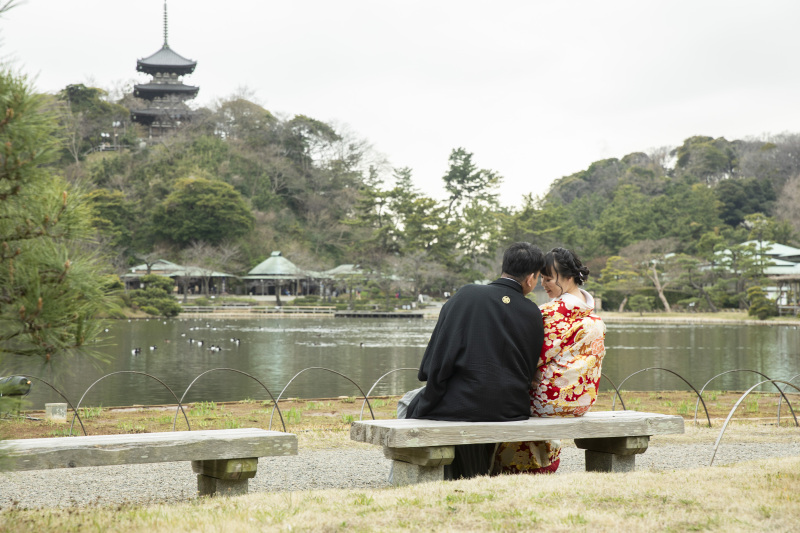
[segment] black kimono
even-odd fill
[[[468,285],[462,288],[444,305],[423,357],[418,376],[426,385],[409,404],[406,417],[458,421],[505,421],[526,420],[530,415],[530,391],[543,343],[543,320],[538,306],[523,295],[521,286],[513,280],[501,278],[488,285]],[[445,479],[467,478],[488,473],[495,448],[494,444],[456,446],[454,464],[445,466]]]
[[[503,421],[526,420],[530,415],[530,388],[535,373],[543,342],[543,329],[542,316],[537,305],[523,296],[521,286],[513,280],[501,278],[488,285],[468,285],[462,288],[444,305],[423,357],[418,376],[427,385],[409,405],[407,418],[417,418],[460,421]]]

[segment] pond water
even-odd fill
[[[393,372],[378,382],[371,395],[398,394],[419,386],[416,371],[435,323],[432,319],[270,318],[249,319],[203,319],[141,320],[113,322],[100,349],[111,361],[99,367],[86,358],[76,358],[51,370],[28,361],[5,360],[2,375],[29,374],[50,381],[75,404],[93,383],[106,374],[123,371],[150,374],[165,384],[180,398],[188,389],[184,402],[270,399],[260,383],[236,371],[211,369],[224,368],[246,372],[262,382],[276,397],[297,373],[309,367],[322,367],[342,373],[366,391],[382,376],[395,368],[414,368]],[[800,373],[800,330],[794,326],[609,324],[603,373],[618,384],[630,374],[648,367],[663,367],[679,373],[698,389],[715,374],[734,369],[753,369],[776,379],[788,380]],[[176,403],[173,396],[160,382],[140,374],[122,373],[104,378],[89,390],[81,405],[92,406],[150,405]],[[337,374],[321,370],[308,370],[294,378],[283,397],[316,398],[360,395],[357,386]],[[629,378],[623,388],[629,390],[689,390],[688,386],[669,372],[647,371]],[[744,390],[763,379],[755,374],[737,372],[718,377],[708,388],[720,390]],[[29,399],[31,408],[42,408],[44,403],[64,401],[43,383],[35,383]]]

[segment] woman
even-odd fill
[[[544,323],[544,341],[535,379],[531,391],[531,416],[581,416],[587,412],[596,400],[602,361],[605,352],[604,343],[605,327],[601,319],[594,314],[594,301],[592,295],[580,288],[589,276],[589,271],[571,251],[563,248],[555,248],[545,256],[545,265],[541,271],[543,288],[553,300],[541,307]],[[560,441],[505,443],[500,444],[495,456],[494,473],[555,473],[560,461]]]

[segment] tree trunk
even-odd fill
[[[625,305],[626,305],[628,300],[628,296],[626,295],[620,305],[618,311],[619,312],[621,313],[624,312]]]
[[[282,303],[280,297],[281,288],[281,284],[279,283],[275,285],[276,304],[278,307],[282,307]]]
[[[718,312],[718,308],[714,304],[708,292],[704,290],[700,285],[693,284],[694,288],[699,291],[706,301],[711,311],[715,313]]]
[[[656,268],[655,263],[652,263],[652,278],[653,282],[658,294],[658,296],[662,303],[667,313],[671,312],[671,308],[664,294],[664,288],[660,282]]]

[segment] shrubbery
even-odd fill
[[[752,286],[747,291],[747,296],[750,306],[747,313],[751,316],[755,316],[761,320],[765,320],[771,316],[776,316],[778,313],[776,302],[768,298],[762,286]]]
[[[161,315],[167,317],[177,316],[182,309],[180,304],[176,301],[172,295],[174,283],[170,278],[156,275],[148,275],[141,278],[144,288],[131,291],[130,296],[132,306],[138,307],[150,315]]]

